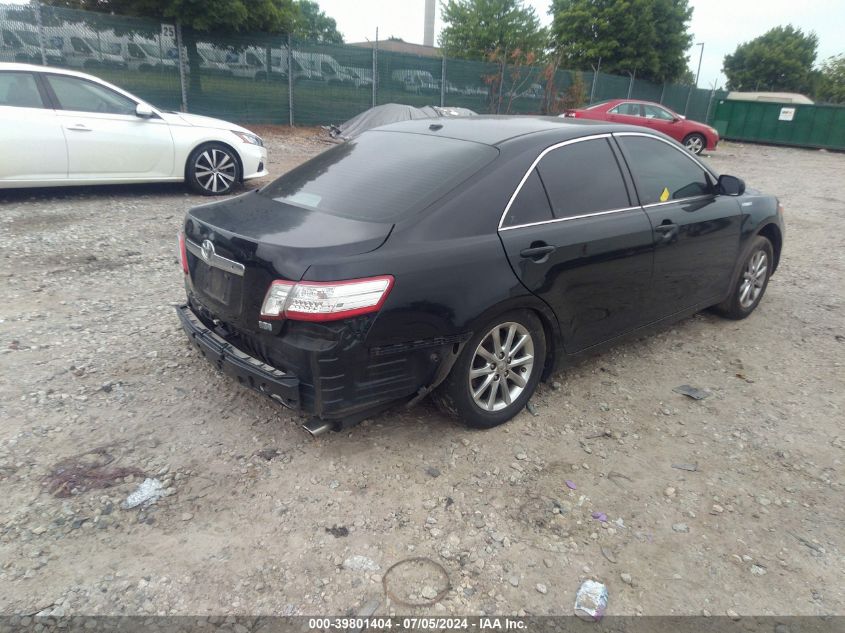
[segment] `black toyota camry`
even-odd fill
[[[378,128],[323,153],[257,191],[190,210],[180,240],[188,303],[177,310],[185,331],[206,358],[240,382],[310,416],[304,427],[312,433],[345,427],[397,402],[413,403],[430,394],[445,411],[476,427],[492,427],[508,420],[523,408],[540,380],[577,357],[619,339],[711,307],[730,319],[743,319],[757,307],[781,256],[784,228],[778,199],[748,189],[739,178],[717,174],[668,136],[642,128],[579,120],[523,117],[474,117],[410,121]]]

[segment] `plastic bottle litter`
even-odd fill
[[[608,600],[608,594],[606,586],[599,582],[592,580],[587,580],[582,583],[576,595],[575,607],[575,614],[582,618],[594,621],[600,620],[606,611]]]
[[[151,478],[147,478],[139,485],[137,489],[128,496],[121,506],[125,509],[130,509],[142,505],[149,505],[155,503],[160,497],[164,496],[165,491],[161,481]]]

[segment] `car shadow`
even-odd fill
[[[87,185],[48,187],[36,187],[5,189],[0,188],[0,203],[13,202],[23,202],[49,200],[71,200],[81,198],[107,197],[112,198],[132,198],[154,196],[179,196],[209,202],[216,200],[221,200],[247,192],[257,187],[256,184],[239,185],[230,194],[221,196],[202,196],[191,191],[184,183],[178,182],[166,183],[110,184],[98,185]]]

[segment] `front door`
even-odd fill
[[[547,150],[527,178],[505,214],[499,233],[512,267],[524,285],[548,304],[557,316],[564,336],[564,347],[568,353],[575,353],[629,331],[643,323],[642,307],[648,296],[652,270],[652,232],[647,216],[639,206],[633,205],[609,134],[564,143]]]
[[[0,181],[52,181],[66,179],[68,166],[65,140],[62,128],[54,110],[46,104],[33,74],[28,72],[12,71],[0,71],[0,138],[4,147],[0,154]]]
[[[174,176],[174,148],[169,126],[160,118],[142,118],[135,115],[136,102],[100,84],[84,79],[65,75],[45,74],[45,81],[54,94],[58,106],[57,115],[63,126],[67,140],[68,174],[70,179],[108,180],[113,179],[159,179]]]
[[[649,311],[651,320],[710,302],[715,303],[722,299],[729,288],[738,251],[740,234],[740,210],[737,198],[715,194],[715,177],[684,149],[657,137],[635,133],[615,133],[633,177],[640,201],[651,223],[654,243],[654,276]]]

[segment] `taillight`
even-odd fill
[[[182,267],[184,274],[189,274],[185,236],[181,231],[178,235],[179,249],[180,258]]]
[[[393,284],[394,279],[391,275],[344,281],[322,282],[294,282],[279,280],[273,282],[267,292],[261,310],[261,318],[274,320],[283,319],[306,321],[327,321],[338,320],[378,311],[384,303]]]

